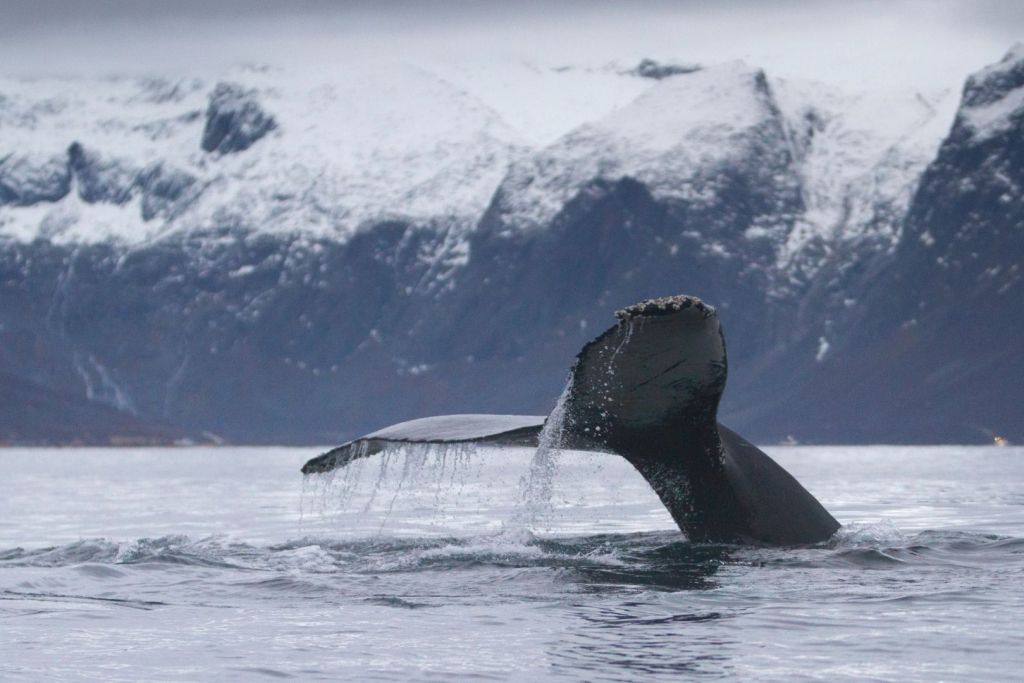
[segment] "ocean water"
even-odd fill
[[[706,678],[777,680],[1020,680],[1024,673],[1024,448],[791,447],[767,449],[846,525],[832,540],[815,548],[783,549],[689,544],[638,475],[613,455],[565,453],[538,469],[529,451],[417,450],[368,459],[341,472],[302,479],[298,467],[318,450],[289,448],[0,450],[0,680],[390,680],[672,680]]]

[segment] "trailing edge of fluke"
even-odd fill
[[[802,545],[825,541],[841,526],[800,483],[762,451],[717,421],[717,410],[727,378],[727,358],[723,331],[715,309],[692,296],[672,296],[640,302],[617,312],[618,323],[587,344],[577,356],[561,409],[558,448],[604,452],[619,455],[632,464],[652,487],[682,531],[694,542]],[[329,471],[403,443],[474,443],[491,447],[536,447],[543,427],[553,417],[473,414],[430,417],[397,424],[355,439],[307,462],[301,470],[306,474]]]

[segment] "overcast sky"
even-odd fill
[[[239,62],[285,64],[373,59],[417,61],[426,59],[481,60],[510,57],[548,64],[632,63],[642,57],[708,63],[740,58],[782,77],[803,77],[862,87],[884,84],[959,88],[965,75],[997,59],[1014,43],[1024,38],[1024,2],[987,0],[819,1],[718,0],[714,2],[577,2],[359,2],[235,0],[0,0],[0,71],[10,74],[210,73]]]

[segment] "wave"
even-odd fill
[[[595,586],[633,584],[669,588],[704,587],[721,568],[737,564],[769,567],[853,567],[878,570],[917,565],[966,565],[999,562],[1024,563],[1024,538],[955,530],[929,530],[907,535],[890,524],[846,526],[827,543],[811,547],[787,549],[689,543],[675,531],[564,537],[537,537],[524,531],[459,538],[409,538],[378,536],[343,540],[319,537],[304,537],[268,545],[251,544],[221,536],[194,539],[184,534],[124,541],[87,539],[59,546],[27,550],[20,548],[0,550],[0,570],[18,567],[56,568],[71,567],[98,580],[116,579],[134,568],[198,568],[255,574],[248,582],[268,590],[320,591],[316,584],[304,585],[301,578],[322,575],[373,575],[478,569],[540,569],[566,573]],[[275,573],[273,578],[258,577],[263,572]],[[284,584],[277,576],[288,574]]]

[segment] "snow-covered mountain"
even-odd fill
[[[218,83],[145,80],[6,82],[2,84],[5,161],[2,181],[9,199],[2,231],[22,240],[42,236],[64,243],[116,242],[134,246],[174,233],[211,230],[231,221],[260,232],[299,233],[346,239],[365,222],[397,217],[426,222],[442,218],[471,223],[482,211],[519,144],[516,133],[486,106],[438,77],[401,64],[372,73],[313,75],[247,68]],[[154,178],[166,179],[167,189]]]
[[[658,64],[546,67],[528,63],[434,64],[369,63],[307,70],[244,67],[211,79],[0,80],[0,374],[90,404],[109,405],[138,421],[194,435],[206,431],[238,440],[324,441],[423,412],[476,409],[544,411],[578,345],[611,322],[610,310],[639,298],[679,291],[696,293],[719,306],[727,327],[733,373],[725,409],[765,438],[928,440],[926,427],[853,430],[844,419],[861,409],[845,405],[833,428],[788,407],[779,388],[827,382],[860,355],[847,344],[892,306],[880,284],[933,251],[948,261],[965,257],[965,230],[942,232],[966,183],[1006,183],[1001,196],[976,201],[965,215],[977,263],[1004,278],[1019,277],[1019,225],[1004,222],[1019,206],[1017,155],[1024,55],[1015,47],[1002,62],[972,77],[959,104],[955,93],[900,91],[844,92],[826,84],[781,80],[741,61],[716,65]],[[942,438],[975,438],[1013,426],[974,421]],[[1007,243],[993,254],[986,229],[1003,223]],[[0,424],[12,438],[44,440]]]
[[[650,61],[645,68],[544,69],[528,64],[503,65],[497,72],[518,90],[515,101],[502,100],[480,70],[441,65],[434,71],[402,64],[368,65],[344,71],[287,71],[268,68],[241,68],[217,82],[140,79],[0,81],[3,139],[1,234],[23,241],[41,237],[60,243],[116,242],[133,247],[174,233],[210,231],[231,222],[252,231],[297,234],[345,240],[362,228],[391,219],[472,229],[494,198],[505,221],[517,230],[544,226],[591,180],[631,177],[647,185],[660,201],[710,202],[724,181],[717,171],[757,155],[765,194],[802,194],[807,206],[806,223],[790,235],[787,223],[756,228],[751,238],[781,231],[788,259],[813,235],[835,232],[843,205],[852,198],[879,203],[902,197],[935,151],[952,115],[951,98],[917,93],[843,96],[817,83],[770,82],[763,72],[739,62],[709,67],[657,71]]]

